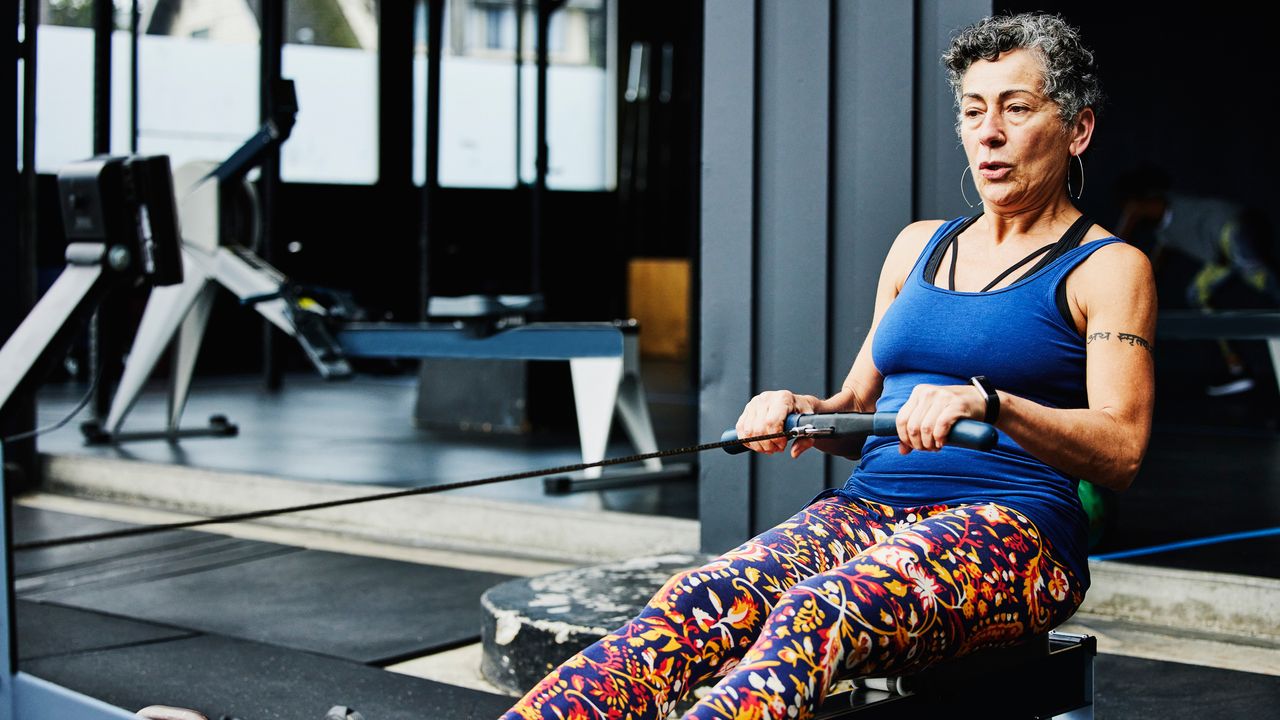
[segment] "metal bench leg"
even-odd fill
[[[203,340],[217,289],[212,283],[208,283],[182,324],[174,345],[169,400],[169,417],[168,426],[171,431],[177,431],[188,398],[196,360]]]
[[[619,358],[574,358],[569,361],[571,373],[583,463],[597,462],[604,459],[623,374],[623,360]],[[596,467],[584,470],[584,477],[590,479],[600,478],[603,468]]]
[[[161,356],[193,307],[197,305],[209,289],[209,280],[188,262],[188,278],[180,285],[154,288],[149,298],[104,427],[108,433],[118,433],[127,415],[133,407]]]
[[[623,371],[617,405],[617,409],[624,428],[637,452],[642,453],[649,453],[658,451],[653,425],[648,408],[639,366],[638,336],[633,335],[624,336]],[[664,467],[661,459],[654,458],[644,461],[647,470],[658,471]]]

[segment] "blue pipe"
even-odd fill
[[[1115,560],[1195,547],[1239,540],[1275,536],[1280,535],[1280,527],[1271,528],[1220,535],[1122,551],[1090,556],[1090,560]]]

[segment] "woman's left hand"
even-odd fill
[[[958,419],[971,419],[982,420],[986,414],[985,399],[972,385],[951,385],[947,386],[920,384],[915,387],[910,397],[897,414],[897,429],[900,443],[899,450],[904,455],[914,450],[937,451],[945,445],[950,429]]]

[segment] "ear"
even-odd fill
[[[1069,131],[1070,141],[1069,149],[1072,156],[1078,156],[1086,150],[1090,143],[1095,124],[1095,116],[1091,107],[1084,107],[1077,115]]]

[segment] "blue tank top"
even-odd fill
[[[1084,338],[1064,318],[1055,300],[1056,290],[1070,272],[1099,248],[1120,240],[1113,238],[1084,244],[1058,256],[1053,262],[1005,287],[985,292],[961,292],[939,288],[924,277],[927,260],[953,229],[970,218],[960,218],[943,224],[931,239],[880,322],[873,340],[873,361],[885,380],[877,411],[900,410],[917,384],[967,385],[971,376],[984,375],[999,389],[1053,408],[1086,408]],[[863,498],[896,507],[995,502],[1026,515],[1055,549],[1055,554],[1088,587],[1086,517],[1077,494],[1077,480],[1037,459],[1001,431],[996,449],[984,452],[949,446],[939,451],[899,454],[897,437],[870,437],[864,445],[861,462],[845,485],[834,494]]]

